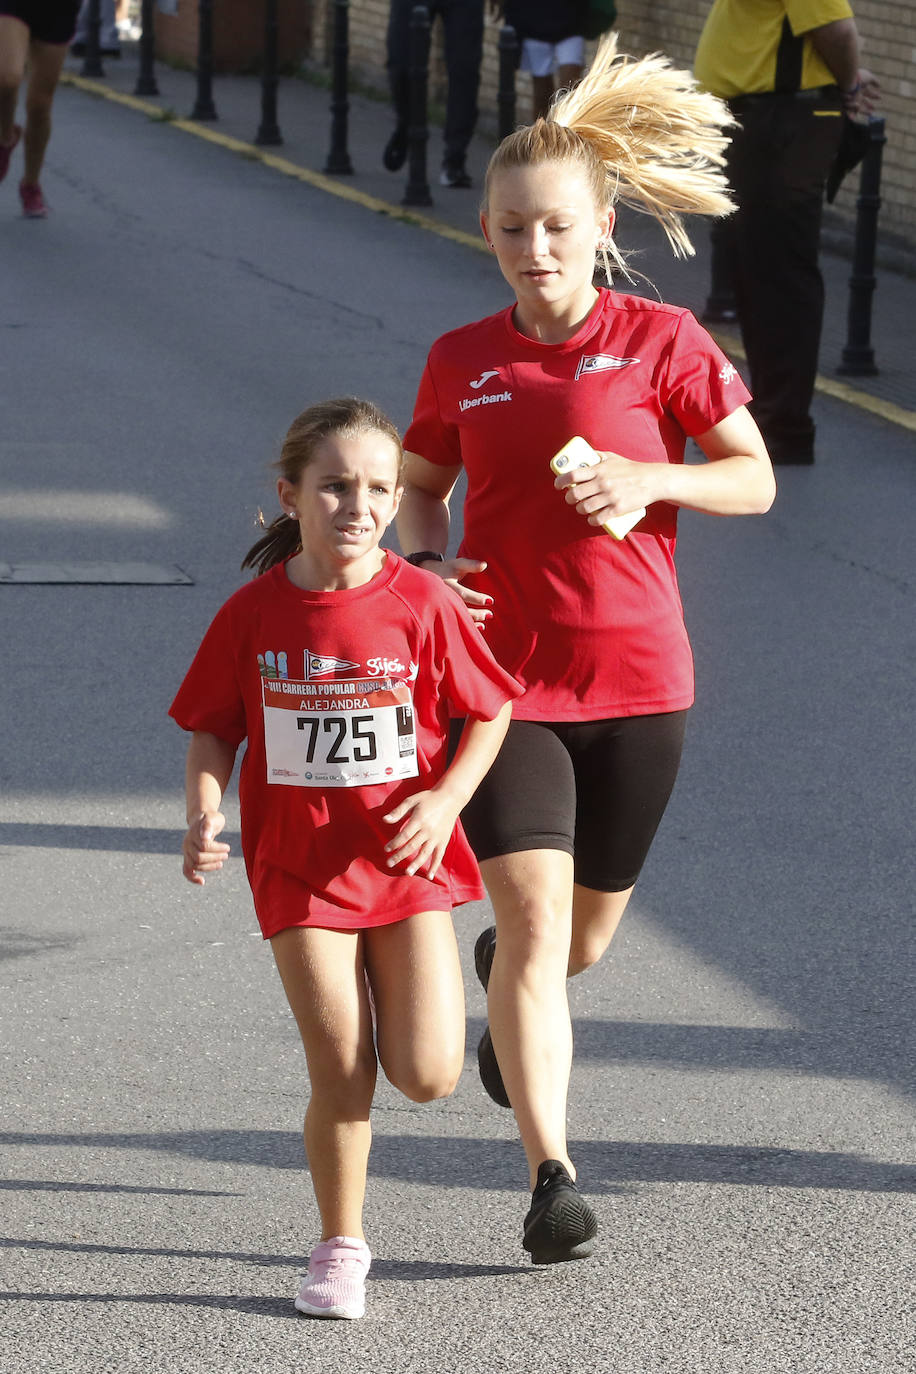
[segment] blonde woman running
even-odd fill
[[[730,119],[726,107],[657,55],[636,62],[617,55],[614,35],[604,41],[586,78],[542,119],[504,139],[489,162],[481,218],[481,230],[516,298],[514,306],[439,338],[430,352],[405,446],[409,451],[397,530],[412,561],[440,574],[465,600],[498,661],[525,686],[498,759],[462,816],[493,905],[496,925],[476,942],[477,971],[488,992],[489,1027],[478,1050],[481,1077],[490,1095],[514,1110],[530,1171],[531,1198],[522,1245],[540,1265],[586,1257],[594,1248],[598,1219],[578,1189],[565,1135],[572,1038],[565,981],[602,958],[627,904],[676,779],[686,712],[693,700],[693,670],[674,568],[678,507],[721,515],[764,513],[774,500],[775,484],[766,448],[745,406],[750,396],[735,369],[687,310],[593,286],[596,254],[623,265],[612,237],[617,199],[656,216],[678,256],[693,252],[680,215],[731,211],[721,170]],[[598,464],[552,476],[548,460],[575,435],[597,450]],[[462,469],[467,477],[463,539],[456,558],[446,557],[450,496]],[[645,514],[620,542],[601,529],[604,522],[645,508]],[[695,440],[708,462],[684,465],[686,438]]]

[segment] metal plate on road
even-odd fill
[[[83,584],[94,585],[111,584],[134,585],[193,585],[193,579],[177,566],[140,562],[36,562],[0,563],[0,583],[61,584]]]

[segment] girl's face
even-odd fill
[[[492,179],[487,212],[480,216],[485,239],[492,245],[503,275],[516,294],[523,317],[526,311],[555,315],[589,309],[594,298],[592,282],[598,245],[612,233],[613,211],[598,208],[586,173],[573,162],[551,161],[528,166],[501,169]]]
[[[288,565],[294,580],[317,591],[356,586],[370,580],[380,569],[384,558],[377,546],[397,510],[402,492],[398,477],[399,455],[390,437],[374,430],[351,438],[332,436],[321,443],[295,485],[282,477],[277,484],[282,507],[298,519],[303,549]]]

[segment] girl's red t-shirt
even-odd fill
[[[365,586],[333,592],[309,592],[292,585],[282,564],[240,588],[215,615],[169,712],[184,730],[210,732],[235,747],[248,740],[239,782],[243,850],[257,913],[265,938],[288,926],[314,925],[351,930],[394,922],[422,911],[441,910],[484,896],[477,866],[459,821],[435,879],[387,868],[384,846],[398,828],[381,819],[401,800],[432,785],[445,771],[449,718],[454,715],[491,719],[521,689],[497,664],[458,597],[435,575],[415,568],[389,550],[383,570]]]

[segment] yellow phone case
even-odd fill
[[[598,464],[601,460],[598,454],[587,441],[578,436],[573,436],[550,461],[550,467],[557,475],[579,467],[589,467]],[[646,508],[642,507],[635,511],[618,516],[614,516],[602,523],[602,528],[619,542],[646,514]]]

